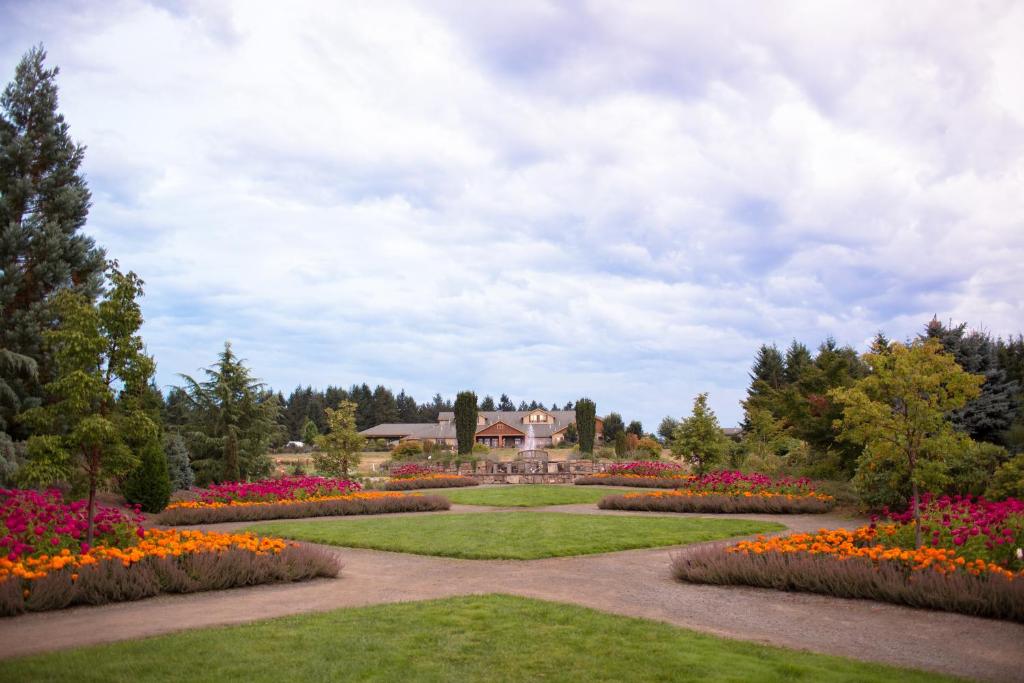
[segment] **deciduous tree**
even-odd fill
[[[350,468],[357,467],[360,461],[359,454],[365,443],[365,438],[358,433],[355,416],[356,404],[350,401],[344,401],[335,409],[325,409],[328,433],[316,437],[315,443],[317,450],[313,455],[314,465],[318,471],[333,476],[348,477]]]

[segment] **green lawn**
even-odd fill
[[[626,492],[632,489],[601,487],[586,487],[567,485],[534,485],[511,485],[484,488],[472,487],[457,489],[444,489],[430,492],[447,497],[454,503],[460,504],[505,507],[533,507],[585,503],[595,503],[607,495]]]
[[[574,606],[499,595],[488,595],[358,608],[261,621],[240,626],[205,629],[0,662],[0,681],[237,681],[277,683],[299,681],[739,681],[903,682],[952,680],[937,675],[719,638],[640,619],[621,617]]]
[[[248,528],[260,534],[279,536],[325,544],[470,559],[531,559],[600,553],[629,549],[686,544],[784,529],[783,525],[738,519],[649,517],[529,512],[494,512],[411,516],[356,518],[326,521],[285,521],[264,523]]]

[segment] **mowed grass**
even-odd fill
[[[631,489],[600,487],[584,487],[564,485],[531,484],[533,485],[510,485],[495,487],[438,490],[429,492],[447,497],[454,503],[460,504],[503,507],[535,507],[557,505],[595,503],[607,495],[624,493]]]
[[[785,529],[781,524],[735,519],[649,517],[530,512],[482,513],[411,515],[333,520],[269,522],[248,527],[257,534],[279,536],[323,544],[469,559],[510,559],[529,560],[549,557],[591,554],[641,548],[687,544]]]
[[[247,625],[199,630],[0,662],[0,681],[237,681],[277,683],[296,681],[715,681],[916,682],[953,680],[938,675],[714,637],[646,620],[616,616],[576,606],[501,595],[486,595],[348,609],[255,622]]]

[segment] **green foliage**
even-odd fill
[[[480,404],[480,411],[495,411],[497,408],[494,399],[489,395],[484,397]]]
[[[679,421],[667,415],[660,423],[656,434],[661,438],[662,442],[666,444],[670,443],[674,436],[675,430],[679,426]]]
[[[486,444],[480,443],[474,443],[472,450],[472,454],[486,455],[490,453],[490,448]]]
[[[625,424],[620,414],[613,412],[603,419],[603,436],[606,443],[614,443],[618,434],[625,431]]]
[[[56,364],[56,376],[45,388],[47,403],[22,413],[20,420],[34,432],[28,441],[29,459],[19,472],[19,481],[39,485],[70,479],[78,472],[84,473],[89,493],[89,523],[86,542],[92,542],[92,522],[96,489],[103,478],[125,476],[140,463],[131,446],[157,440],[159,426],[150,416],[149,383],[155,368],[153,360],[144,353],[143,341],[137,332],[144,321],[136,299],[142,295],[142,281],[132,272],[123,275],[112,261],[108,269],[109,288],[96,306],[85,295],[66,289],[60,291],[53,301],[61,323],[57,328],[46,332],[47,345]]]
[[[660,459],[662,451],[662,445],[655,439],[649,437],[645,437],[638,440],[636,448],[637,453],[645,459],[655,460]]]
[[[576,426],[579,436],[579,445],[580,451],[585,457],[594,452],[594,446],[596,423],[596,404],[591,400],[587,398],[582,398],[577,400],[575,405],[576,421]]]
[[[424,450],[422,444],[418,441],[410,441],[406,440],[398,443],[392,451],[392,458],[399,461],[406,460],[417,459],[424,454]]]
[[[616,458],[620,459],[625,457],[627,453],[627,435],[623,430],[616,433],[614,440],[614,449]]]
[[[302,429],[301,436],[304,443],[308,445],[313,445],[318,437],[321,435],[320,431],[316,424],[312,420],[307,418],[307,419]]]
[[[1009,452],[1003,447],[995,444],[964,439],[960,448],[953,448],[945,454],[945,460],[949,482],[946,487],[946,491],[952,494],[970,494],[978,497],[984,494],[999,466],[1010,458]]]
[[[171,492],[171,484],[168,472],[168,463],[159,441],[153,438],[141,449],[139,466],[134,469],[123,485],[123,492],[128,502],[140,505],[143,511],[150,513],[157,513],[163,510],[168,504]]]
[[[866,498],[879,495],[880,491],[898,491],[903,480],[909,480],[917,530],[916,546],[920,547],[919,490],[940,491],[949,482],[948,467],[944,455],[952,449],[963,447],[964,436],[956,432],[948,418],[949,413],[962,407],[977,394],[984,378],[966,373],[935,339],[906,346],[895,342],[882,352],[865,354],[864,360],[872,372],[851,387],[833,389],[829,395],[844,406],[840,423],[843,438],[865,447],[858,464],[855,486]]]
[[[199,483],[204,485],[212,481],[230,481],[268,476],[272,468],[266,452],[278,431],[277,421],[279,405],[276,395],[264,390],[264,385],[251,376],[251,372],[232,350],[230,342],[226,342],[216,364],[204,370],[206,381],[200,382],[188,375],[181,375],[186,384],[184,390],[189,402],[188,423],[182,430]]]
[[[58,110],[57,68],[45,68],[46,51],[41,46],[29,49],[16,68],[14,78],[0,97],[0,320],[0,429],[19,439],[28,436],[27,425],[14,423],[16,414],[43,404],[44,387],[57,377],[56,362],[46,345],[45,333],[56,326],[57,312],[52,305],[59,290],[70,290],[91,304],[98,295],[105,266],[103,251],[95,247],[93,240],[81,232],[88,214],[90,193],[79,169],[86,149],[71,139],[68,125]]]
[[[190,457],[182,437],[177,432],[172,432],[165,435],[164,442],[164,451],[166,456],[169,479],[172,491],[179,490],[187,490],[193,486],[195,477],[190,464]]]
[[[576,445],[579,441],[579,433],[575,422],[571,422],[565,429],[565,432],[563,438],[563,443],[567,445]]]
[[[726,454],[730,443],[723,433],[714,412],[707,405],[707,393],[701,393],[695,398],[691,415],[681,421],[675,432],[671,447],[672,453],[677,459],[681,458],[690,463],[696,473],[703,474],[714,468]]]
[[[1011,497],[1024,500],[1024,454],[1016,456],[1000,465],[996,470],[984,495],[991,500],[1000,500]]]
[[[457,395],[454,406],[456,435],[458,448],[458,453],[463,455],[471,453],[475,439],[478,412],[476,394],[470,391],[463,391]]]
[[[355,419],[356,403],[344,400],[337,409],[326,409],[328,432],[323,435],[316,437],[315,444],[318,450],[313,454],[313,461],[316,468],[320,473],[332,476],[348,478],[350,468],[356,468],[360,461],[359,452],[366,441],[357,431]]]
[[[12,487],[16,482],[16,475],[25,458],[26,450],[24,442],[14,442],[7,433],[0,431],[0,487]]]
[[[632,434],[638,438],[642,438],[644,436],[642,423],[638,420],[632,420],[627,426],[625,430],[628,434]]]

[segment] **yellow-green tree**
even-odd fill
[[[697,474],[705,474],[722,460],[729,446],[729,441],[722,431],[716,416],[709,406],[707,393],[701,393],[695,398],[691,415],[681,421],[675,430],[671,448],[674,457],[683,459],[690,463]]]
[[[59,322],[56,329],[44,333],[47,346],[56,362],[55,379],[45,386],[46,403],[21,413],[19,419],[34,432],[27,443],[29,459],[19,472],[19,480],[25,484],[43,485],[59,480],[68,481],[79,472],[84,474],[88,491],[88,521],[86,543],[92,544],[96,490],[102,479],[126,475],[140,463],[133,445],[154,448],[161,467],[167,469],[158,439],[159,428],[146,409],[144,397],[155,368],[153,360],[145,354],[143,342],[138,332],[143,321],[141,310],[136,300],[143,293],[141,280],[132,272],[123,275],[112,261],[108,266],[108,288],[99,304],[94,304],[83,294],[66,289],[57,294],[53,303]]]
[[[955,431],[948,415],[979,395],[983,377],[965,372],[936,340],[926,340],[907,345],[892,343],[886,348],[865,354],[863,358],[871,373],[850,387],[833,389],[829,394],[843,405],[842,418],[836,422],[842,438],[865,446],[858,463],[858,476],[862,469],[889,471],[910,481],[911,502],[915,524],[915,545],[921,547],[920,492],[939,488],[946,480],[944,454],[958,446],[965,436]]]
[[[356,403],[349,401],[342,401],[335,410],[328,407],[325,411],[327,419],[328,432],[315,438],[316,451],[313,455],[314,465],[319,472],[333,476],[348,477],[350,468],[356,468],[360,461],[359,453],[364,446],[365,440],[358,432],[356,425]]]

